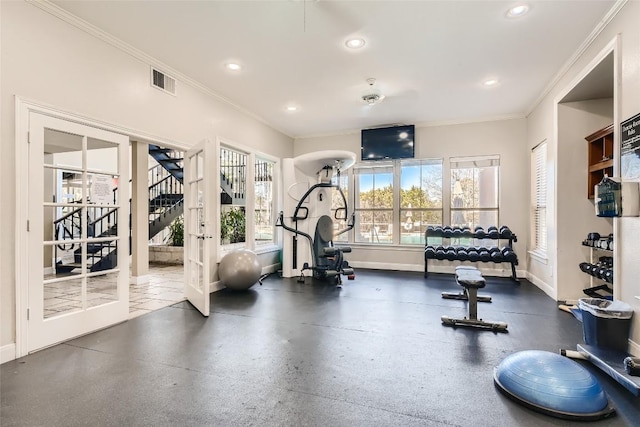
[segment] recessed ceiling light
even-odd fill
[[[299,110],[297,106],[290,105],[292,106],[287,106],[286,109],[287,111],[292,112]]]
[[[500,82],[496,79],[488,79],[483,82],[483,84],[484,86],[491,87],[496,85]]]
[[[346,47],[353,49],[357,49],[362,48],[365,44],[365,40],[361,38],[350,38],[352,39],[348,39],[345,43]]]
[[[242,69],[241,65],[236,63],[227,63],[226,66],[226,68],[232,71],[238,71]]]
[[[521,4],[510,8],[507,12],[507,17],[514,18],[522,16],[526,14],[529,10],[529,6],[525,4]]]

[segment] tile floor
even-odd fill
[[[158,309],[163,308],[184,300],[183,289],[183,265],[150,264],[149,271],[150,281],[142,284],[130,285],[129,305],[130,319],[134,318]],[[45,284],[44,317],[48,318],[82,309],[81,308],[81,278],[75,279],[68,276],[58,281]],[[87,300],[90,306],[96,306],[114,300],[116,291],[116,279],[115,274],[93,276],[88,278],[87,293]]]
[[[130,293],[129,318],[131,319],[158,309],[163,308],[184,300],[183,285],[184,269],[183,265],[150,264],[149,269],[150,281],[146,283],[135,285],[130,285]]]

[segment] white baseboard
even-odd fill
[[[435,273],[454,274],[456,265],[471,265],[476,267],[480,270],[482,274],[488,277],[511,277],[511,269],[495,268],[487,268],[486,264],[482,265],[483,263],[471,264],[450,263],[447,265],[429,265],[428,270],[429,273]],[[424,272],[424,264],[406,264],[384,263],[360,261],[350,261],[350,265],[357,268],[380,270],[405,271],[409,271]],[[526,271],[516,270],[516,277],[526,277]]]
[[[380,263],[376,262],[356,261],[349,261],[350,266],[357,268],[369,269],[382,270],[405,271],[424,271],[424,265],[408,264],[402,264]]]
[[[261,275],[268,274],[275,272],[277,272],[281,266],[280,262],[276,264],[272,264],[267,266],[262,267]],[[226,288],[226,286],[222,284],[222,282],[218,280],[219,281],[212,282],[210,285],[210,293],[216,292],[218,291]]]
[[[43,272],[45,276],[50,275],[51,275],[55,274],[55,270],[54,267],[45,267]]]
[[[635,357],[640,357],[640,344],[637,343],[631,340],[629,340],[629,353],[633,355]]]
[[[549,285],[545,282],[540,279],[536,276],[528,272],[526,274],[527,279],[541,290],[550,297],[555,300],[557,300],[557,295],[553,287]]]
[[[276,272],[281,268],[281,264],[279,263],[274,264],[268,265],[263,267],[262,270],[261,274],[264,275],[264,274],[268,274]]]
[[[130,280],[129,283],[134,285],[141,284],[149,283],[150,281],[150,276],[148,275],[144,275],[140,276],[130,276]]]
[[[15,343],[10,344],[6,345],[0,347],[0,364],[10,361],[15,359],[16,353]]]

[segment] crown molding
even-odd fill
[[[536,109],[546,96],[550,94],[551,92],[572,67],[593,43],[600,34],[626,4],[629,0],[617,0],[615,3],[607,13],[600,21],[575,52],[555,75],[536,99],[526,113],[527,117]]]
[[[175,78],[177,80],[188,85],[197,90],[221,102],[226,104],[237,111],[250,117],[266,125],[288,137],[293,138],[292,136],[274,126],[263,118],[255,113],[233,102],[227,98],[217,93],[196,80],[186,75],[155,58],[88,22],[67,11],[48,0],[24,0],[33,5],[57,18],[114,47],[148,65],[159,69]]]

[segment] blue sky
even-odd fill
[[[414,166],[405,166],[402,168],[401,183],[402,188],[408,189],[414,186],[421,187],[421,176],[420,171],[424,168],[425,172],[430,166],[424,166],[416,165]],[[390,185],[393,185],[393,173],[381,173],[375,175],[375,182],[376,188],[383,188]],[[374,174],[359,174],[360,190],[361,192],[365,192],[371,190],[373,186],[374,178]],[[432,169],[435,166],[431,165]],[[442,170],[439,166],[438,169]]]

